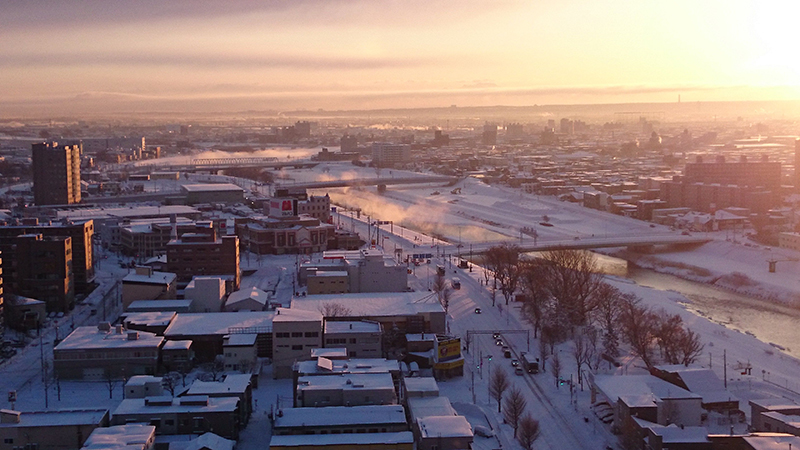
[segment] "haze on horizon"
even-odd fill
[[[796,25],[800,4],[791,1],[677,0],[666,2],[631,0],[546,2],[514,0],[441,0],[373,1],[369,0],[221,1],[192,0],[116,2],[101,0],[27,1],[1,0],[4,20],[0,33],[0,117],[165,111],[216,112],[251,110],[415,108],[419,107],[650,102],[696,101],[787,100],[800,99],[800,50]]]

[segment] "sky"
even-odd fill
[[[159,111],[194,112],[315,109],[337,110],[422,107],[649,102],[704,101],[737,100],[787,100],[800,98],[800,28],[794,23],[800,15],[800,3],[790,0],[668,0],[559,0],[311,0],[265,1],[148,0],[126,1],[98,0],[0,0],[0,115],[31,114],[44,111],[107,113]]]

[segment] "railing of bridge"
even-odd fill
[[[199,158],[190,160],[191,165],[200,166],[233,165],[242,164],[253,164],[277,162],[279,158],[273,157],[241,157],[237,158]]]

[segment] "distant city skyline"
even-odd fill
[[[800,99],[800,59],[794,21],[800,11],[800,4],[784,1],[698,1],[646,2],[627,0],[600,2],[565,0],[560,2],[449,0],[420,1],[314,0],[254,2],[239,0],[221,2],[180,0],[168,2],[40,1],[3,1],[5,22],[0,32],[0,116],[93,114],[156,111],[214,112],[249,110],[414,108],[418,107],[649,102],[697,101]]]

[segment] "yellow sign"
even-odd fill
[[[437,361],[444,361],[455,358],[459,357],[461,354],[461,346],[460,339],[451,339],[438,342],[438,355]]]

